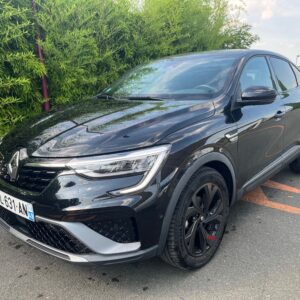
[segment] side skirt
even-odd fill
[[[239,199],[241,199],[244,194],[252,190],[266,181],[279,172],[298,157],[299,157],[300,153],[300,145],[296,145],[283,154],[277,159],[257,174],[244,184],[244,185],[237,193],[238,200]]]

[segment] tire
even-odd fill
[[[290,164],[290,169],[295,173],[300,174],[300,160],[299,158],[295,160]]]
[[[171,265],[181,269],[190,270],[201,268],[211,260],[215,254],[222,240],[228,219],[229,211],[229,195],[227,186],[223,177],[216,170],[207,167],[203,167],[191,178],[181,194],[173,216],[171,221],[166,244],[162,257],[164,261]]]

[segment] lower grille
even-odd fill
[[[34,239],[40,242],[59,250],[74,254],[87,254],[93,252],[62,228],[58,226],[42,222],[35,223],[19,217],[10,212],[4,208],[0,207],[0,219],[2,219],[12,227],[17,230]]]
[[[12,221],[13,217],[13,215],[7,210],[1,207],[0,208],[0,219],[4,220],[4,221],[10,225]]]
[[[100,221],[94,222],[90,222],[84,223],[93,230],[102,235],[116,242],[121,243],[130,243],[138,241],[137,231],[133,218],[117,218],[113,219],[104,219]]]
[[[39,223],[35,223],[28,221],[27,223],[27,227],[32,236],[37,240],[43,243],[53,247],[70,253],[79,254],[86,254],[91,252],[89,249],[77,240],[62,228],[54,225],[40,222]]]

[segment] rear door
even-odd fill
[[[250,182],[255,179],[257,175],[277,159],[279,159],[283,151],[284,117],[284,103],[279,95],[274,102],[269,104],[245,106],[241,107],[240,118],[238,122],[238,141],[239,173],[240,187],[246,183],[250,185]],[[276,89],[276,84],[271,72],[269,64],[265,56],[254,56],[245,65],[240,77],[240,88],[237,96],[239,101],[243,91],[250,87],[257,86],[261,86]]]
[[[276,57],[271,56],[270,59],[271,65],[274,71],[275,75],[280,91],[280,95],[283,103],[284,103],[286,111],[286,121],[285,125],[286,125],[284,137],[284,150],[285,152],[289,150],[295,146],[300,144],[300,81],[300,73],[298,69],[287,61],[283,59]]]

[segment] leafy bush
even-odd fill
[[[97,90],[105,86],[112,80],[116,79],[118,75],[128,68],[127,57],[131,49],[129,45],[129,41],[132,30],[130,16],[130,6],[125,1],[103,0],[99,1],[91,0],[84,1],[80,0],[64,1],[66,0],[53,0],[51,1],[40,1],[40,11],[38,15],[38,21],[44,33],[44,42],[41,43],[46,56],[46,67],[48,71],[50,94],[55,103],[64,103],[80,100],[84,97],[90,94],[95,94]]]
[[[0,94],[0,137],[13,124],[22,119],[28,114],[32,113],[40,109],[41,97],[39,90],[39,79],[45,72],[45,68],[37,59],[34,53],[33,32],[33,28],[28,9],[22,8],[14,7],[10,1],[0,0]]]
[[[34,16],[31,9],[31,0],[0,0],[0,81],[0,135],[17,121],[39,110],[41,101],[40,84],[39,78],[47,72],[50,98],[52,106],[81,101],[88,96],[95,94],[120,76],[128,69],[145,61],[168,55],[197,51],[227,48],[247,48],[258,38],[250,33],[250,25],[239,23],[239,18],[231,13],[227,0],[143,0],[68,0],[36,0],[39,12]],[[35,46],[33,21],[41,28],[42,36],[40,43],[45,53],[45,68],[35,57],[34,52]]]

